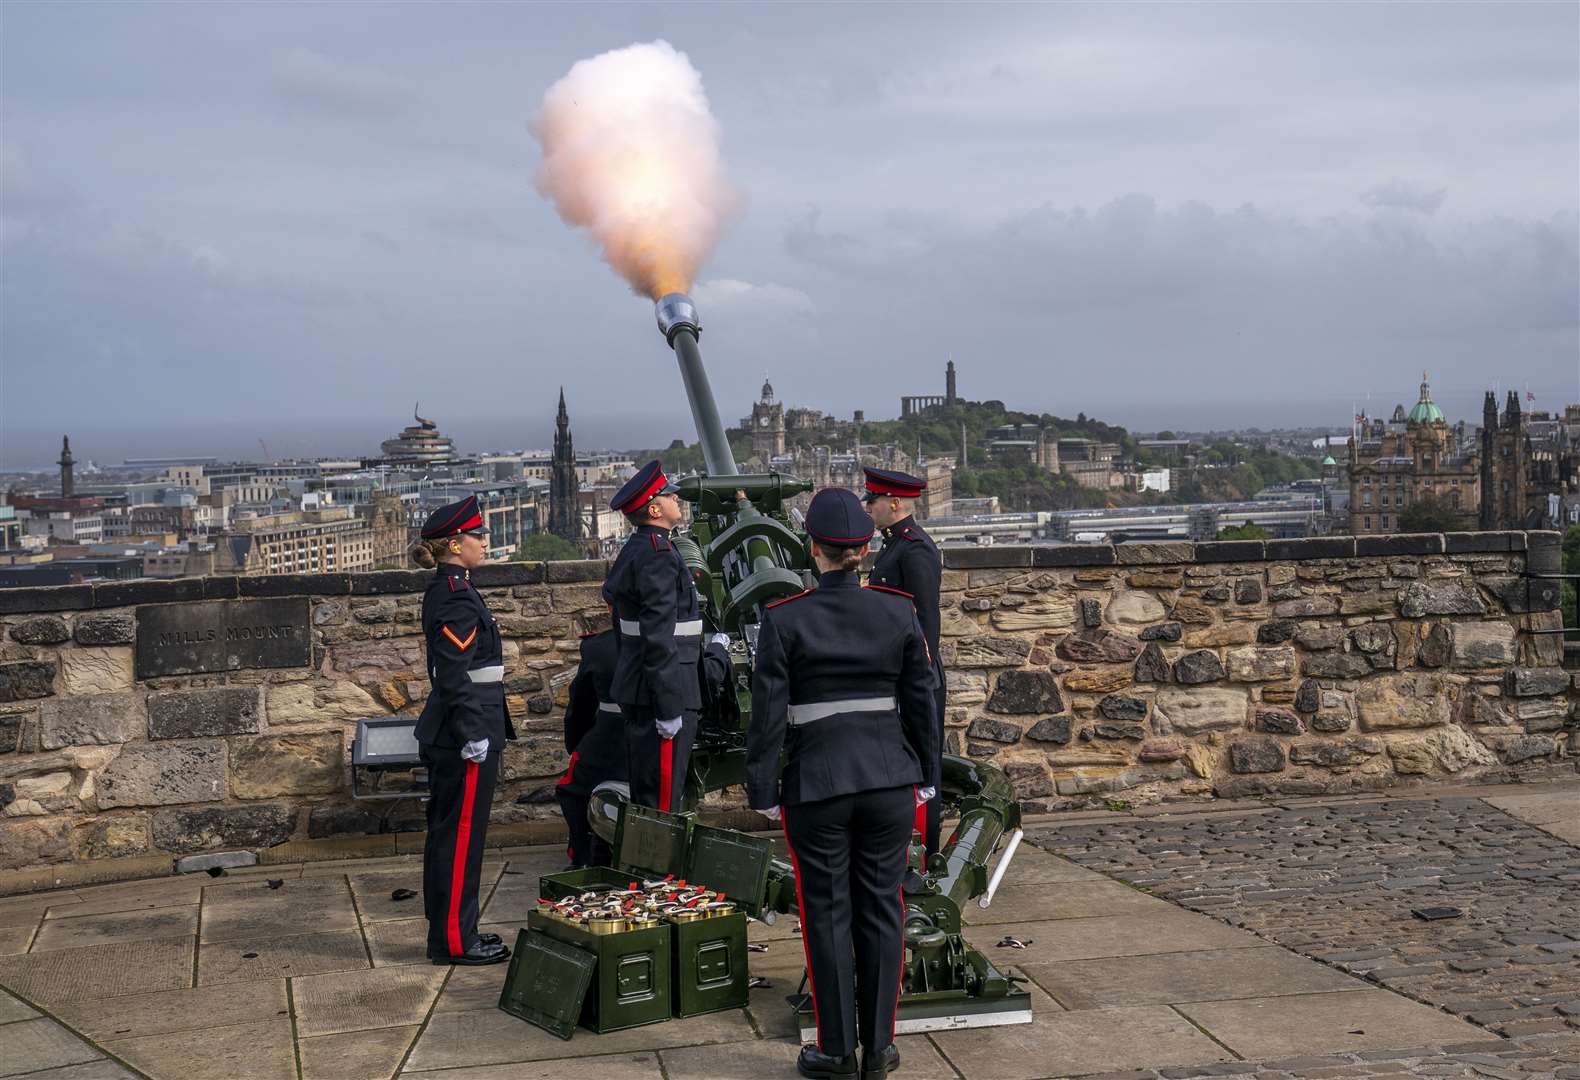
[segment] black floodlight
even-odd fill
[[[354,799],[379,801],[427,797],[427,769],[421,763],[419,745],[415,737],[416,717],[397,716],[358,720],[352,748],[352,794]],[[388,790],[382,785],[386,773],[411,773],[411,781],[401,788]],[[371,784],[368,790],[363,789],[364,780]]]

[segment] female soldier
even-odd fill
[[[436,964],[490,965],[508,959],[509,951],[496,934],[478,934],[478,890],[484,840],[504,741],[516,735],[504,708],[502,642],[492,615],[470,583],[470,570],[485,562],[487,534],[474,495],[433,512],[409,554],[416,565],[438,569],[423,598],[422,619],[432,689],[414,731],[430,778],[424,863],[424,903],[429,925],[427,955]]]
[[[857,570],[874,528],[857,497],[847,489],[828,488],[815,495],[805,520],[820,578],[818,588],[770,605],[760,625],[748,736],[748,793],[750,805],[782,821],[793,861],[818,1040],[800,1051],[797,1071],[809,1078],[855,1077],[857,1035],[862,1046],[861,1077],[881,1078],[900,1062],[892,1040],[902,964],[903,902],[900,889],[916,806],[930,796],[921,762],[932,761],[936,731],[927,648],[909,595],[882,587],[860,587]],[[779,762],[782,746],[788,751],[781,777]]]

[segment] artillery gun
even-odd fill
[[[731,636],[731,690],[705,707],[685,784],[683,813],[671,814],[627,803],[621,784],[595,790],[589,815],[593,827],[610,845],[619,868],[656,875],[676,874],[726,892],[748,914],[768,922],[797,909],[793,867],[775,855],[771,840],[698,823],[695,810],[707,793],[745,783],[752,658],[763,611],[772,601],[801,592],[813,583],[808,537],[786,502],[813,484],[779,473],[739,474],[698,351],[700,320],[689,296],[669,293],[655,305],[659,328],[676,355],[703,450],[705,471],[677,481],[680,497],[691,505],[691,524],[671,537],[694,578],[710,630]],[[987,908],[1021,839],[1019,806],[1004,772],[985,763],[944,755],[941,796],[960,821],[940,851],[924,861],[921,845],[913,842],[908,858],[922,885],[905,896],[906,957],[896,1031],[902,1033],[1031,1022],[1030,995],[963,938],[961,911],[972,898]],[[814,1021],[804,994],[793,996],[804,1038],[815,1038]],[[987,867],[1000,841],[1008,840],[991,876]]]

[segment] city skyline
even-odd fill
[[[3,78],[0,464],[47,461],[62,431],[146,457],[228,439],[235,455],[261,438],[282,453],[368,453],[416,396],[467,446],[542,442],[562,382],[588,445],[658,445],[693,435],[673,360],[653,330],[650,313],[531,189],[538,152],[525,127],[544,90],[573,60],[635,41],[669,39],[692,58],[723,130],[726,167],[746,202],[694,291],[705,323],[703,350],[719,401],[750,402],[766,368],[786,398],[837,414],[890,415],[898,395],[930,391],[948,354],[963,368],[962,395],[1065,416],[1081,411],[1133,428],[1342,424],[1354,410],[1406,400],[1419,369],[1430,368],[1445,410],[1473,421],[1486,387],[1531,387],[1543,409],[1580,398],[1577,225],[1577,10],[1572,6],[1003,6],[901,19],[894,8],[735,9],[725,18],[702,6],[394,7],[378,16],[332,5],[207,8],[9,4]]]

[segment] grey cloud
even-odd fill
[[[1447,188],[1441,188],[1433,190],[1396,180],[1361,193],[1360,200],[1365,205],[1380,209],[1400,209],[1418,212],[1430,216],[1441,207],[1447,195]]]
[[[410,95],[406,86],[394,78],[373,68],[334,59],[312,49],[297,47],[276,56],[273,67],[273,77],[277,90],[291,102],[316,108],[361,115],[387,115],[399,112],[409,104]]]

